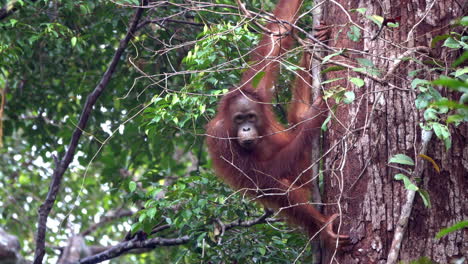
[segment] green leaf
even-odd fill
[[[325,56],[322,61],[322,64],[325,64],[327,61],[336,56],[340,56],[339,55],[343,54],[344,50],[341,50],[337,52],[329,55]]]
[[[139,222],[137,222],[131,225],[131,229],[132,233],[134,233],[142,228],[142,224]]]
[[[376,77],[380,76],[380,71],[375,68],[353,68],[352,70],[356,72],[359,72],[369,74],[373,76],[377,76]]]
[[[426,208],[431,208],[431,205],[429,193],[425,190],[423,189],[419,189],[418,192],[421,197]]]
[[[177,94],[173,94],[171,103],[172,105],[176,105],[180,100],[179,96]]]
[[[462,55],[458,58],[455,61],[452,65],[452,67],[457,67],[468,59],[468,51],[464,51]]]
[[[18,180],[21,185],[25,185],[30,184],[30,177],[27,176],[29,175],[24,174],[20,174],[19,178]]]
[[[459,41],[458,41],[451,37],[450,37],[446,39],[443,45],[443,46],[454,49],[458,49],[462,47],[462,46]]]
[[[265,75],[266,73],[263,71],[258,72],[255,76],[254,76],[252,80],[252,84],[254,88],[257,88],[258,85],[262,79]]]
[[[341,66],[332,66],[330,67],[329,67],[321,71],[321,74],[324,74],[330,72],[336,71],[340,71],[346,69],[345,67]]]
[[[266,249],[263,247],[259,247],[258,249],[261,255],[264,256],[266,253]]]
[[[458,230],[462,230],[463,229],[468,228],[468,220],[463,220],[459,222],[458,222],[451,226],[443,229],[436,234],[435,238],[438,239],[439,239],[448,234],[454,232]]]
[[[443,140],[450,137],[450,133],[447,126],[439,123],[434,122],[432,125],[432,126],[437,137]]]
[[[369,19],[376,24],[377,24],[377,26],[381,27],[384,20],[384,18],[380,16],[376,15],[371,15],[373,16],[367,16],[368,20]]]
[[[468,110],[468,105],[459,103],[448,99],[444,97],[439,101],[432,103],[431,105],[435,106],[448,108],[451,109],[463,109]]]
[[[406,165],[410,165],[414,166],[415,165],[414,162],[411,157],[408,156],[403,154],[397,154],[390,158],[389,163],[394,163]]]
[[[349,10],[351,12],[359,12],[359,13],[364,15],[367,10],[367,8],[358,8]]]
[[[441,40],[445,40],[451,36],[447,34],[444,35],[438,35],[433,38],[431,42],[431,48],[435,48],[438,42],[443,41]]]
[[[417,109],[421,109],[426,108],[429,104],[432,98],[433,97],[425,93],[423,93],[418,95],[415,101],[415,105]]]
[[[353,102],[355,99],[355,93],[352,91],[348,91],[344,93],[345,99],[344,97],[343,101],[345,104],[349,104]]]
[[[457,115],[449,115],[446,120],[446,122],[447,124],[454,123],[457,125],[458,125],[462,122],[464,121],[464,116],[459,114],[455,114]]]
[[[75,46],[77,42],[77,38],[76,37],[72,37],[71,39],[71,43],[72,47],[76,47]]]
[[[327,125],[330,121],[331,119],[331,115],[329,115],[323,123],[321,127],[322,132],[323,131],[327,131]]]
[[[424,119],[427,121],[436,120],[440,119],[438,117],[438,113],[436,109],[432,108],[429,108],[424,111]]]
[[[150,219],[153,219],[155,216],[157,211],[156,208],[153,207],[153,208],[148,209],[147,214]]]
[[[353,41],[355,42],[359,42],[361,35],[360,29],[357,26],[353,25],[352,25],[347,33],[348,38]]]
[[[432,127],[437,137],[443,141],[447,150],[450,149],[451,145],[451,135],[449,130],[447,126],[436,122],[434,122],[433,124],[432,122]]]
[[[359,62],[358,63],[365,67],[373,68],[375,67],[374,63],[370,60],[365,58],[357,58],[355,59]]]
[[[130,192],[134,192],[135,191],[137,186],[136,182],[132,181],[130,181],[129,184],[129,188]]]
[[[461,26],[468,26],[468,16],[465,16],[461,18],[460,21],[459,20]]]
[[[206,109],[206,105],[205,104],[201,104],[199,107],[199,109],[200,113],[204,113]]]
[[[468,67],[464,67],[463,69],[458,69],[454,74],[455,77],[458,77],[464,74],[468,73]]]
[[[404,179],[403,180],[404,184],[406,189],[409,190],[414,191],[418,191],[419,189],[416,185],[411,182],[410,179],[406,178]]]
[[[400,174],[396,174],[394,177],[395,180],[403,180],[403,178],[408,177],[406,175],[399,173]]]
[[[359,78],[352,77],[354,78],[350,78],[349,81],[356,85],[356,86],[360,88],[364,86],[365,83],[363,79]]]
[[[410,71],[408,74],[408,76],[412,78],[416,76],[421,70],[422,72],[422,69],[415,69],[417,70]]]
[[[139,220],[138,220],[140,223],[143,222],[147,217],[148,216],[144,213],[142,213],[141,215],[140,213]]]
[[[415,78],[411,83],[412,90],[413,89],[414,89],[419,86],[428,85],[429,85],[432,83],[427,80]]]
[[[441,78],[432,82],[433,84],[438,85],[445,86],[453,90],[459,91],[462,92],[468,92],[468,84],[466,83],[455,79],[444,77],[445,78]]]
[[[18,20],[14,19],[10,19],[9,21],[11,26],[13,27],[17,24]]]
[[[400,174],[396,174],[394,177],[395,180],[403,180],[403,181],[405,188],[405,189],[413,191],[418,191],[419,188],[414,184],[411,181],[406,175],[399,173]]]
[[[429,257],[425,256],[424,256],[422,257],[421,257],[417,259],[410,262],[408,263],[411,264],[437,264],[436,262],[432,261]],[[399,262],[399,264],[402,264],[402,262]]]
[[[322,82],[321,84],[324,85],[322,84],[327,84],[333,82],[344,79],[345,78],[336,78],[328,80]]]

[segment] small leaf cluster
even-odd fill
[[[424,110],[423,115],[425,122],[419,125],[426,130],[433,130],[437,137],[443,141],[448,150],[451,146],[451,136],[449,128],[450,123],[456,126],[468,121],[468,67],[463,66],[468,58],[468,37],[459,34],[455,32],[451,32],[451,34],[439,36],[433,39],[433,47],[438,41],[445,40],[442,46],[451,49],[458,50],[463,49],[462,55],[457,58],[448,69],[443,68],[435,62],[436,66],[431,70],[439,70],[448,71],[448,76],[441,75],[439,79],[433,81],[416,78],[411,82],[411,88],[417,91],[418,95],[415,101],[416,108]],[[458,100],[451,99],[446,96],[442,96],[436,87],[438,86],[446,87],[455,96],[460,96]],[[468,17],[464,17],[458,22],[464,26],[468,26]],[[418,71],[410,72],[410,77],[416,75]]]
[[[423,201],[425,206],[429,208],[431,207],[431,204],[429,194],[427,191],[417,186],[407,175],[400,173],[399,173],[394,176],[395,180],[399,180],[403,181],[404,185],[407,190],[418,192]],[[394,163],[404,165],[414,166],[415,164],[412,158],[406,155],[402,154],[397,154],[390,158],[389,163]],[[409,173],[413,173],[410,170]]]
[[[189,51],[183,62],[188,70],[193,72],[190,77],[190,81],[185,88],[190,91],[210,91],[211,89],[222,90],[230,88],[233,84],[238,83],[240,78],[241,69],[248,67],[246,54],[256,42],[258,42],[259,36],[249,31],[247,24],[241,25],[234,25],[230,23],[224,23],[210,27],[205,26],[203,31],[197,37],[199,39],[193,49]]]

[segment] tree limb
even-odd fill
[[[80,117],[78,125],[73,134],[64,157],[59,162],[53,172],[52,179],[46,199],[39,209],[38,224],[38,229],[36,239],[36,247],[34,260],[33,264],[41,264],[45,253],[45,246],[46,224],[48,216],[54,204],[65,172],[68,168],[70,163],[73,159],[79,140],[87,124],[94,105],[107,86],[114,72],[119,61],[129,42],[133,37],[136,31],[137,26],[142,16],[144,9],[142,8],[138,8],[129,27],[125,37],[120,42],[119,46],[114,55],[110,64],[99,83],[95,88],[92,93],[88,95],[87,99]],[[145,5],[146,1],[142,4]]]
[[[120,243],[105,251],[96,255],[84,258],[85,259],[80,260],[79,264],[92,264],[97,263],[117,257],[128,251],[135,249],[142,248],[154,248],[158,246],[171,246],[184,244],[188,242],[190,238],[189,236],[184,236],[176,238],[164,238],[158,237],[139,241],[137,237],[129,241],[120,242]]]

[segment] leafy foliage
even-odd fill
[[[170,237],[189,234],[191,243],[177,247],[162,247],[147,253],[123,256],[111,263],[150,263],[155,261],[169,263],[193,263],[193,259],[209,262],[288,263],[293,259],[308,262],[311,258],[309,250],[302,252],[308,241],[297,232],[284,232],[288,227],[282,223],[270,222],[246,228],[231,228],[221,235],[218,222],[246,221],[258,217],[263,211],[240,193],[236,195],[212,175],[203,145],[204,126],[214,113],[219,96],[239,80],[240,74],[249,62],[243,57],[258,40],[258,35],[246,24],[238,25],[239,17],[224,14],[228,9],[209,7],[199,12],[190,12],[174,4],[157,10],[156,18],[185,12],[180,21],[190,17],[190,24],[178,24],[173,22],[151,23],[140,30],[123,56],[109,86],[94,108],[70,169],[66,174],[57,201],[49,218],[47,245],[66,245],[69,236],[86,230],[120,209],[129,209],[136,213],[132,216],[116,220],[93,231],[85,240],[88,245],[114,245],[123,239],[128,231],[151,230],[156,226],[170,224],[170,228],[152,235]],[[0,21],[0,94],[5,100],[0,129],[4,147],[0,149],[0,197],[8,197],[0,201],[0,225],[21,239],[24,256],[32,257],[37,211],[47,193],[55,158],[63,155],[87,97],[99,81],[126,31],[134,10],[127,5],[137,5],[140,1],[49,1],[25,2],[12,16]],[[56,262],[60,251],[48,248],[45,262]],[[248,7],[254,10],[264,4],[272,6],[270,1],[254,2]],[[232,6],[236,1],[218,1]],[[152,72],[151,76],[140,77],[145,72]]]
[[[399,173],[394,176],[394,180],[399,180],[403,181],[405,189],[416,192],[418,193],[423,201],[424,205],[428,208],[432,207],[431,206],[430,198],[429,193],[425,190],[417,186],[406,174]],[[394,163],[403,165],[416,166],[412,158],[404,154],[396,154],[389,159],[389,163]],[[431,158],[426,155],[419,155],[426,159],[430,159],[435,163]],[[412,171],[406,171],[411,174],[412,174]],[[418,180],[417,178],[413,180]]]

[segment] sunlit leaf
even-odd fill
[[[325,56],[322,61],[322,64],[325,64],[327,61],[336,56],[338,56],[342,54],[343,54],[344,50],[339,50],[341,51]]]
[[[355,42],[358,42],[360,40],[361,34],[360,29],[354,25],[352,25],[347,33],[348,38],[351,40]]]
[[[344,93],[344,97],[343,101],[345,104],[349,104],[353,102],[355,99],[355,93],[352,91],[348,91]]]
[[[332,66],[330,67],[329,67],[321,71],[321,74],[324,74],[330,72],[336,71],[340,71],[346,69],[345,67],[341,66]]]
[[[411,157],[408,156],[403,154],[397,154],[390,158],[389,163],[394,163],[406,165],[410,165],[414,166],[414,162]]]
[[[76,37],[72,37],[71,40],[71,44],[73,48],[75,46],[77,42],[77,38]]]
[[[424,204],[426,208],[431,208],[431,203],[429,194],[426,190],[422,189],[419,189],[418,192],[423,201]]]
[[[360,88],[364,86],[365,82],[360,78],[352,77],[354,78],[350,78],[349,81],[356,85],[356,86]]]
[[[129,184],[129,188],[130,192],[134,192],[135,191],[137,186],[136,182],[132,181],[130,181]]]
[[[458,230],[462,230],[463,229],[468,228],[468,220],[464,220],[459,222],[458,222],[451,226],[443,229],[436,234],[435,238],[438,239],[439,239],[448,234],[454,232]]]

